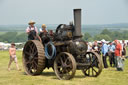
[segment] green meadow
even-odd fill
[[[15,64],[13,62],[11,66],[11,71],[8,71],[7,68],[9,60],[9,56],[8,51],[0,51],[0,85],[128,85],[128,60],[125,60],[125,67],[124,71],[120,72],[121,71],[116,71],[116,69],[114,68],[109,67],[108,69],[103,69],[102,74],[101,72],[100,76],[96,77],[85,77],[80,70],[77,70],[76,73],[75,77],[71,80],[58,80],[58,79],[54,73],[55,72],[51,69],[45,69],[42,73],[41,75],[37,76],[30,76],[25,74],[24,71],[22,64],[22,53],[21,51],[17,51],[18,62],[21,69],[22,69],[21,71],[17,71],[16,68]]]

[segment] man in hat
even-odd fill
[[[38,30],[36,26],[34,26],[35,22],[31,20],[28,24],[29,24],[29,27],[27,27],[26,32],[28,35],[28,40],[34,40],[39,39],[41,42],[41,39],[38,34]]]
[[[18,63],[16,55],[16,50],[15,45],[16,44],[12,43],[10,48],[9,49],[10,60],[8,66],[8,71],[10,71],[10,67],[12,62],[14,61],[16,64],[17,70],[22,70],[20,69],[19,68]]]

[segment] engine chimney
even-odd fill
[[[82,36],[81,31],[81,9],[74,9],[74,24],[75,28],[74,33],[73,32],[74,37],[78,37]]]

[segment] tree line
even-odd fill
[[[25,33],[11,32],[7,32],[1,35],[0,36],[0,42],[10,43],[15,42],[15,43],[20,42],[25,42],[27,39],[27,34]]]
[[[100,40],[104,39],[108,41],[112,41],[116,39],[123,40],[127,40],[128,38],[128,31],[124,30],[126,31],[121,32],[117,31],[113,31],[106,29],[105,29],[99,34],[97,34],[93,36],[88,33],[84,33],[83,38],[83,40],[88,41]],[[5,42],[7,43],[16,42],[14,43],[19,42],[26,42],[27,40],[27,34],[25,33],[11,32],[7,32],[1,35],[0,36],[0,42]]]
[[[117,31],[113,31],[106,29],[104,29],[101,33],[94,36],[92,36],[88,33],[84,33],[83,38],[83,40],[88,41],[100,40],[99,41],[103,39],[104,39],[108,41],[112,41],[116,39],[121,40],[127,40],[128,38],[128,31],[126,30],[122,32]]]

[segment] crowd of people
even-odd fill
[[[121,44],[119,41],[120,40],[115,40],[112,42],[106,42],[104,39],[100,41],[102,42],[98,43],[97,41],[92,42],[94,43],[88,42],[88,51],[94,51],[98,53],[98,54],[102,56],[102,57],[104,68],[108,68],[108,60],[111,67],[116,67],[118,71],[123,71],[124,67],[124,60],[126,56],[126,44],[124,40],[123,39]]]

